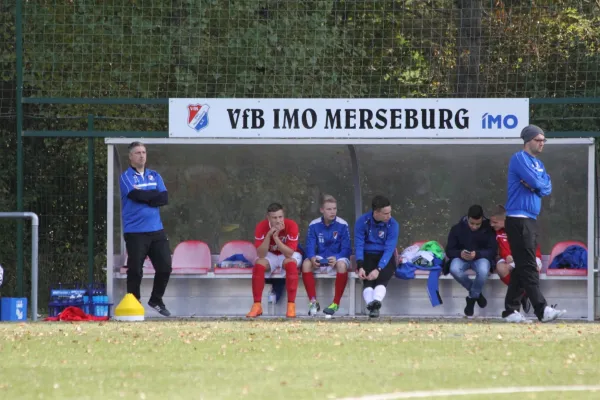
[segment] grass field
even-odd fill
[[[329,399],[402,391],[519,386],[600,385],[600,325],[568,323],[513,325],[497,322],[397,321],[337,320],[333,321],[300,319],[292,322],[279,320],[233,321],[220,320],[150,321],[139,323],[54,323],[0,324],[0,399]],[[520,399],[599,399],[600,392],[554,392],[519,394]],[[513,399],[516,394],[436,397],[436,399]]]

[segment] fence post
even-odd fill
[[[23,43],[22,20],[22,0],[16,0],[16,34],[16,97],[17,161],[17,210],[22,213],[23,209],[23,138],[22,134],[23,130],[23,105],[22,101],[23,87]],[[23,279],[24,272],[23,243],[24,237],[23,222],[20,218],[17,223],[17,266],[16,270],[17,274],[17,292],[19,297],[23,297],[24,290]]]
[[[87,140],[88,164],[88,280],[90,285],[93,285],[94,281],[94,138],[90,135]],[[90,113],[88,116],[88,131],[94,131],[94,116]]]

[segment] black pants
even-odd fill
[[[502,314],[503,318],[520,309],[520,302],[524,291],[526,292],[534,308],[535,314],[541,321],[547,303],[539,287],[539,273],[537,269],[536,256],[536,251],[538,234],[537,229],[537,221],[529,218],[524,218],[506,217],[505,230],[515,264],[515,268],[511,273],[510,281],[506,295],[505,304],[506,311]]]
[[[374,288],[379,285],[386,287],[389,281],[395,273],[395,269],[396,265],[394,256],[392,256],[386,267],[381,270],[377,279],[372,281],[368,280],[363,280],[363,288],[367,288],[369,287]],[[379,262],[383,254],[381,253],[365,253],[364,265],[363,266],[366,276],[371,272],[378,267]]]
[[[143,274],[143,264],[146,257],[149,257],[155,269],[155,276],[150,301],[155,303],[162,304],[162,299],[168,283],[172,269],[171,256],[168,239],[163,230],[144,233],[126,233],[124,236],[128,255],[127,268],[127,292],[132,294],[139,300],[141,296],[140,290]]]

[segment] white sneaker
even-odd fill
[[[555,320],[560,317],[566,313],[566,310],[558,310],[552,307],[548,306],[546,306],[544,310],[543,318],[542,318],[541,322],[550,322]]]
[[[318,302],[314,301],[313,301],[309,303],[309,307],[308,314],[310,316],[316,316],[319,310],[320,310],[320,306]]]
[[[532,323],[532,321],[528,319],[519,312],[518,311],[514,311],[513,313],[502,319],[506,322],[513,323]]]

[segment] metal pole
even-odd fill
[[[356,151],[354,145],[347,145],[350,153],[352,170],[354,194],[355,222],[362,214],[362,199],[359,166]],[[350,300],[349,315],[354,316],[356,312],[356,281],[354,277],[349,279],[349,298]],[[362,310],[363,302],[362,295],[360,298],[360,307]]]
[[[22,213],[23,209],[23,139],[22,135],[23,127],[23,105],[22,101],[23,87],[23,46],[22,15],[22,0],[16,0],[16,84],[16,106],[17,162],[17,210]],[[17,227],[17,292],[19,297],[22,297],[24,292],[23,283],[24,268],[23,267],[23,242],[24,238],[23,229],[23,221],[19,219]]]
[[[94,137],[89,137],[87,141],[88,145],[88,281],[90,286],[94,284]],[[94,131],[94,116],[90,113],[88,116],[88,131]]]
[[[355,221],[363,214],[362,207],[362,199],[359,168],[357,156],[354,145],[347,145],[350,153],[352,170],[353,181],[354,195],[355,217]]]
[[[115,152],[114,145],[107,145],[107,152],[107,215],[106,220],[107,225],[106,262],[107,268],[106,272],[107,286],[107,294],[110,303],[114,303],[113,299],[114,267],[114,188],[114,150]]]
[[[594,243],[595,229],[595,150],[596,152],[595,143],[588,147],[588,182],[587,201],[587,245],[588,249],[587,300],[587,317],[588,321],[594,321],[595,317],[595,247]]]
[[[34,212],[0,212],[0,218],[8,218],[31,219],[32,231],[32,237],[31,278],[32,282],[31,295],[31,300],[32,320],[37,322],[38,304],[38,242],[39,238],[38,236],[39,218]]]

